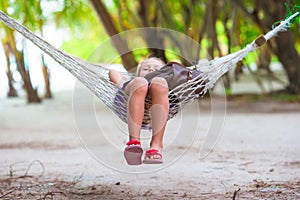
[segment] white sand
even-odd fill
[[[78,89],[75,94],[78,98],[74,100],[75,111],[72,106],[72,90],[55,94],[55,100],[47,100],[37,105],[26,105],[23,99],[0,99],[0,177],[6,177],[12,166],[14,176],[23,175],[31,162],[37,160],[43,163],[44,169],[43,177],[47,178],[51,177],[72,180],[82,176],[80,183],[84,186],[95,184],[102,184],[112,188],[117,187],[115,183],[132,195],[141,194],[147,199],[151,198],[156,199],[187,197],[198,199],[213,194],[217,197],[228,197],[238,188],[244,189],[248,186],[259,181],[266,183],[279,182],[299,182],[300,168],[300,122],[300,104],[281,104],[272,102],[262,103],[228,102],[224,125],[218,142],[212,152],[203,159],[199,159],[199,153],[202,143],[206,147],[201,153],[205,153],[215,140],[205,142],[205,134],[209,130],[212,117],[207,100],[203,100],[200,106],[201,113],[197,109],[197,104],[191,106],[186,109],[182,117],[172,119],[166,131],[164,157],[165,161],[164,165],[129,167],[125,164],[122,154],[122,150],[126,141],[126,125],[119,123],[105,107],[97,101],[95,108],[91,107],[89,93],[84,89]],[[30,169],[28,174],[36,176],[40,175],[43,170],[37,162]],[[122,194],[114,193],[109,199],[127,198]],[[300,197],[299,187],[292,198]],[[145,132],[143,142],[148,140],[149,133]],[[142,144],[147,149],[147,141]],[[199,121],[200,127],[196,126]]]

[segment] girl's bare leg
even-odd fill
[[[160,151],[162,150],[163,146],[163,138],[165,130],[168,117],[169,110],[169,106],[168,91],[169,93],[168,85],[165,79],[161,78],[154,78],[151,83],[151,85],[149,91],[149,95],[151,96],[152,100],[151,112],[152,126],[153,130],[152,137],[150,144],[150,148],[152,149],[156,149]]]
[[[148,92],[148,83],[146,79],[139,77],[137,77],[131,81],[126,87],[125,90],[129,95],[127,111],[128,128],[129,134],[129,140],[140,140],[140,134],[144,113],[145,99]]]

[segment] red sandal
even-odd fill
[[[141,160],[143,153],[143,149],[142,149],[140,141],[136,140],[131,140],[125,144],[128,146],[124,149],[124,156],[126,161],[128,165],[141,165],[142,163],[142,158]]]
[[[158,151],[160,150],[154,149],[150,149],[145,152],[145,157],[143,161],[144,164],[159,164],[163,163],[162,156],[162,154]],[[153,156],[157,156],[157,158],[153,158]]]

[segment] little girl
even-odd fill
[[[158,70],[166,64],[158,58],[153,57],[145,60],[138,65],[137,72],[137,76],[131,80],[128,80],[123,74],[116,70],[110,70],[109,75],[110,80],[123,90],[128,95],[127,110],[127,119],[129,135],[129,142],[127,142],[127,146],[124,151],[124,157],[129,165],[138,165],[142,164],[142,160],[143,150],[140,141],[140,134],[144,116],[145,110],[151,109],[150,116],[151,116],[152,136],[149,149],[145,152],[143,163],[148,164],[155,164],[162,163],[163,138],[168,117],[169,109],[169,100],[168,96],[169,90],[167,82],[164,78],[156,77],[149,82],[144,78],[145,75],[151,72]],[[151,98],[151,108],[145,108],[145,98]]]

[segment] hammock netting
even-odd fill
[[[67,70],[80,81],[105,104],[123,121],[127,124],[127,101],[128,95],[109,80],[108,76],[109,68],[88,62],[77,57],[71,55],[56,48],[32,32],[12,18],[0,11],[0,19],[8,26],[18,32],[37,46]],[[282,21],[272,30],[266,34],[259,37],[244,48],[234,53],[208,61],[197,64],[196,69],[202,72],[198,77],[178,86],[169,92],[169,99],[171,106],[169,112],[169,119],[173,118],[178,113],[184,108],[184,106],[196,99],[203,96],[209,89],[213,88],[215,84],[220,78],[224,74],[234,67],[236,63],[243,59],[250,52],[254,51],[279,32],[286,31],[292,20],[300,14],[297,12],[286,19]],[[149,112],[145,112],[143,127],[145,129],[151,129],[151,123],[148,122],[151,118]],[[194,91],[201,89],[200,93]],[[147,99],[146,104],[151,102]]]

